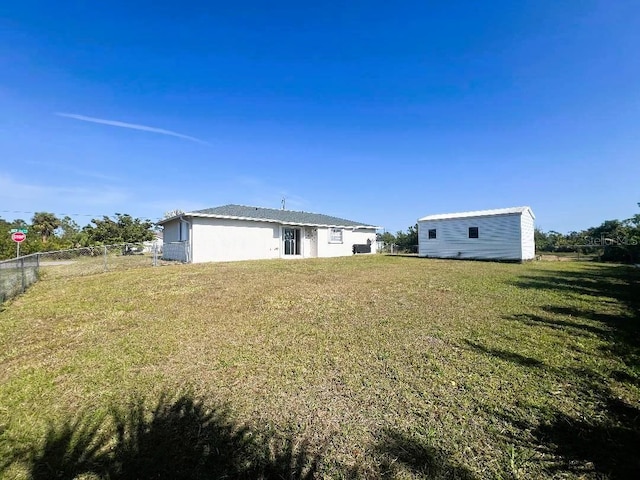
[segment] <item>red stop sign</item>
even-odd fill
[[[21,232],[15,232],[11,234],[11,237],[14,242],[20,243],[26,240],[26,234],[25,234]]]

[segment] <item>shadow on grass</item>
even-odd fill
[[[551,319],[539,315],[531,314],[518,314],[507,317],[503,317],[508,320],[512,320],[520,322],[533,327],[544,326],[556,330],[569,332],[573,335],[592,336],[592,335],[603,336],[609,334],[609,329],[577,322],[574,320],[562,320],[557,318]],[[551,311],[554,307],[541,307],[545,310]]]
[[[447,479],[472,480],[476,477],[466,468],[452,464],[445,453],[422,439],[392,430],[384,430],[382,438],[375,447],[376,454],[380,456],[380,471],[376,473],[376,478],[396,478],[402,469],[409,470],[412,474],[433,480]]]
[[[633,383],[640,380],[640,270],[624,266],[593,264],[580,271],[550,271],[542,275],[521,277],[516,283],[517,287],[556,291],[569,294],[579,294],[598,298],[600,302],[593,305],[597,307],[604,298],[623,306],[626,311],[623,315],[617,315],[591,309],[553,305],[542,306],[544,311],[552,315],[553,319],[544,318],[536,315],[522,315],[511,318],[530,325],[542,325],[574,333],[597,336],[606,343],[605,350],[619,358],[628,368],[630,372],[621,372],[619,378],[629,378]]]
[[[272,433],[255,431],[234,422],[225,408],[209,408],[201,401],[186,395],[172,401],[166,396],[162,396],[150,413],[141,401],[132,402],[127,409],[116,409],[96,421],[88,412],[58,425],[50,425],[42,443],[20,453],[15,460],[27,468],[31,479],[72,479],[82,475],[91,475],[111,479],[143,479],[243,478],[250,479],[271,478],[303,479],[314,478],[321,458],[321,453],[312,453],[308,443],[278,436]]]
[[[625,479],[640,478],[640,457],[637,452],[640,444],[640,409],[612,397],[611,392],[601,391],[597,395],[609,395],[600,415],[589,416],[575,416],[547,407],[531,407],[539,421],[535,422],[518,417],[515,413],[494,414],[515,427],[518,433],[507,434],[507,442],[527,450],[537,452],[540,463],[552,477],[564,477],[570,473],[580,478]]]
[[[550,421],[544,422],[535,428],[532,433],[538,442],[547,444],[564,459],[553,466],[549,470],[579,472],[577,465],[590,464],[596,472],[609,478],[623,479],[640,478],[640,457],[637,452],[640,447],[640,410],[610,397],[601,418],[575,418],[557,411]]]
[[[515,284],[522,288],[548,289],[573,294],[580,294],[611,298],[623,303],[637,314],[640,309],[640,298],[638,298],[638,292],[640,288],[640,270],[627,266],[596,263],[585,265],[579,270],[556,270],[541,272],[536,275],[520,276]]]
[[[531,432],[527,439],[513,438],[509,440],[532,449],[552,453],[552,459],[546,468],[555,473],[595,474],[604,478],[640,478],[640,409],[623,401],[611,390],[611,381],[618,381],[636,385],[640,376],[640,271],[621,266],[592,264],[579,271],[549,271],[536,276],[522,276],[516,283],[517,287],[554,291],[569,295],[582,295],[580,306],[552,305],[542,306],[543,315],[526,314],[508,318],[535,327],[563,330],[572,335],[595,336],[603,343],[602,349],[609,355],[620,360],[625,366],[624,371],[619,370],[609,373],[584,368],[554,369],[541,363],[537,366],[551,371],[559,378],[569,379],[579,398],[589,398],[600,410],[587,415],[547,407],[536,414],[537,421],[524,421],[518,417],[506,419],[521,431]],[[520,359],[476,345],[471,346],[495,356],[525,364]],[[608,304],[624,308],[620,315],[607,313]],[[574,410],[581,412],[579,403]],[[593,297],[593,303],[589,302],[589,297]]]
[[[490,348],[468,340],[464,340],[472,349],[484,354],[488,355],[507,361],[528,367],[541,367],[545,364],[537,359],[531,357],[523,356],[523,355],[505,350]]]
[[[640,478],[640,457],[637,452],[640,447],[640,409],[624,402],[613,394],[604,377],[590,370],[573,368],[563,369],[551,367],[541,361],[503,350],[492,349],[467,341],[470,346],[478,352],[521,365],[547,371],[557,377],[568,379],[580,393],[580,397],[588,398],[600,406],[600,411],[590,416],[581,415],[571,416],[548,405],[544,407],[529,406],[539,421],[524,420],[513,413],[498,416],[516,427],[518,432],[528,432],[526,436],[509,438],[507,443],[519,445],[527,449],[551,454],[551,459],[547,464],[547,470],[553,473],[564,474],[568,472],[583,474],[594,472],[606,478],[615,479]]]

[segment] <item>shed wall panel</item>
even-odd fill
[[[429,220],[419,221],[419,256],[428,257],[470,259],[520,260],[522,255],[520,231],[521,222],[519,213],[505,215]],[[478,227],[479,238],[469,238],[469,227]],[[436,229],[436,239],[428,239],[429,229]]]
[[[534,231],[535,227],[534,223],[534,219],[529,212],[524,212],[521,217],[521,228],[522,260],[531,260],[535,258],[535,236]]]

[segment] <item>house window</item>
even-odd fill
[[[343,230],[338,228],[331,228],[329,231],[329,243],[343,243]]]
[[[436,229],[429,229],[428,232],[428,239],[435,239],[437,238]]]
[[[479,232],[478,227],[469,227],[469,232],[468,234],[469,238],[479,238]]]

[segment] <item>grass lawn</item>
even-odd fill
[[[0,311],[0,478],[211,478],[480,478],[640,478],[640,270],[627,267],[579,262],[538,262],[522,265],[378,256],[313,260],[244,262],[135,269],[77,277],[48,275]]]

